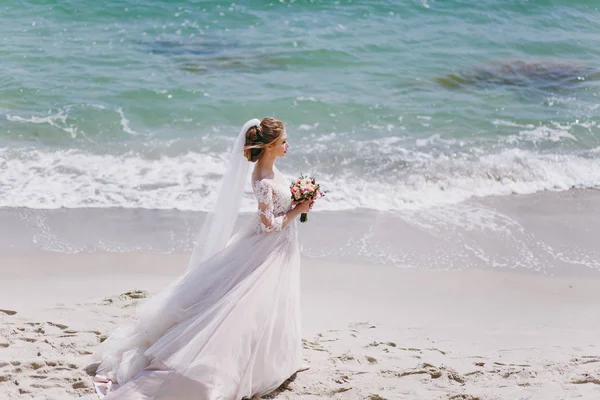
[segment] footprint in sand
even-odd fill
[[[584,374],[583,376],[577,379],[571,381],[570,383],[575,384],[585,384],[590,383],[600,385],[600,376],[593,376],[588,374]]]
[[[575,364],[577,365],[581,365],[595,363],[600,363],[600,356],[580,356],[582,357],[572,359],[571,361]]]
[[[12,317],[17,311],[2,309],[0,313],[0,349],[11,361],[0,362],[0,383],[3,395],[9,398],[43,398],[50,389],[56,398],[73,398],[95,394],[88,374],[93,371],[82,368],[83,356],[89,356],[102,338],[102,331],[91,329],[83,329],[56,321],[24,321],[18,317]],[[126,296],[133,302],[135,297],[142,297],[133,291]],[[75,320],[73,314],[68,315]]]
[[[429,375],[431,379],[436,379],[440,378],[445,375],[449,381],[453,381],[458,383],[462,385],[466,380],[464,376],[458,373],[452,369],[447,367],[437,367],[431,364],[427,363],[422,363],[419,367],[412,369],[406,370],[402,372],[396,372],[388,370],[386,371],[382,371],[383,374],[389,374],[401,378],[412,375]]]
[[[20,394],[31,393],[40,390],[45,390],[54,388],[64,390],[69,388],[65,386],[65,381],[69,383],[70,388],[77,390],[71,393],[89,394],[93,393],[93,390],[84,371],[79,369],[77,364],[69,360],[51,360],[41,361],[25,362],[14,361],[10,365],[14,366],[19,365],[8,373],[0,372],[0,377],[5,380],[11,380],[15,385],[15,391],[18,387]]]

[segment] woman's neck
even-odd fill
[[[260,158],[257,162],[260,168],[262,169],[269,170],[273,170],[276,157],[272,156],[264,155],[264,156]]]
[[[275,168],[274,164],[275,160],[275,157],[269,157],[265,155],[258,160],[255,168],[259,174],[260,175],[264,177],[268,175],[274,174],[274,170]]]

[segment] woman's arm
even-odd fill
[[[258,181],[255,186],[255,193],[258,200],[258,204],[261,226],[263,233],[271,233],[281,230],[302,213],[306,213],[310,210],[310,205],[308,201],[297,204],[295,207],[284,214],[276,217],[274,214],[273,193],[271,186],[267,183],[262,181]]]

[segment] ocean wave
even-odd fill
[[[83,139],[88,142],[95,142],[95,139],[102,135],[104,129],[110,129],[112,136],[117,131],[122,131],[128,136],[150,136],[133,129],[122,107],[109,107],[99,104],[81,103],[66,105],[57,109],[51,109],[47,111],[46,115],[40,114],[28,116],[5,113],[6,121],[14,123],[13,131],[17,125],[22,125],[18,130],[23,137],[31,139],[39,140],[41,136],[43,141],[50,140],[51,133],[59,132],[58,138],[64,138],[61,132],[69,133],[70,139]],[[44,125],[47,129],[40,135],[39,131]],[[9,124],[7,130],[12,129]],[[74,140],[68,140],[71,144]],[[38,125],[34,129],[33,125]]]
[[[226,171],[227,153],[204,154],[191,152],[178,155],[149,158],[135,152],[118,155],[98,155],[79,150],[14,150],[0,149],[0,167],[4,172],[0,180],[0,207],[23,207],[37,209],[72,208],[107,208],[111,207],[205,211],[213,208],[221,176]],[[427,162],[410,167],[397,176],[361,177],[353,170],[316,174],[323,186],[330,191],[319,204],[317,210],[344,210],[360,208],[387,211],[414,210],[459,203],[473,197],[498,196],[514,194],[528,194],[544,190],[559,191],[575,188],[600,188],[600,161],[591,152],[588,157],[581,155],[540,154],[524,150],[512,149],[468,159],[454,159],[443,156],[435,157],[429,155]],[[242,209],[247,212],[256,208],[251,191],[247,186]]]
[[[77,137],[78,130],[76,126],[72,124],[67,123],[68,114],[68,110],[60,110],[53,114],[43,117],[33,116],[29,118],[19,116],[15,115],[6,114],[6,119],[12,122],[36,124],[47,124],[54,128],[56,128],[70,134],[73,139]]]
[[[379,181],[356,179],[350,176],[335,178],[322,184],[335,188],[329,195],[331,202],[338,207],[375,209],[385,211],[413,210],[451,204],[457,204],[473,197],[500,196],[515,194],[529,194],[542,191],[562,191],[574,188],[600,188],[600,161],[596,158],[572,155],[542,154],[516,149],[511,149],[470,159],[450,159],[446,157],[430,157],[427,163],[413,169],[395,182],[388,179]]]

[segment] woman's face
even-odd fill
[[[289,147],[289,145],[287,141],[287,134],[284,130],[284,132],[279,139],[273,146],[274,146],[273,150],[275,153],[276,157],[284,157]]]

